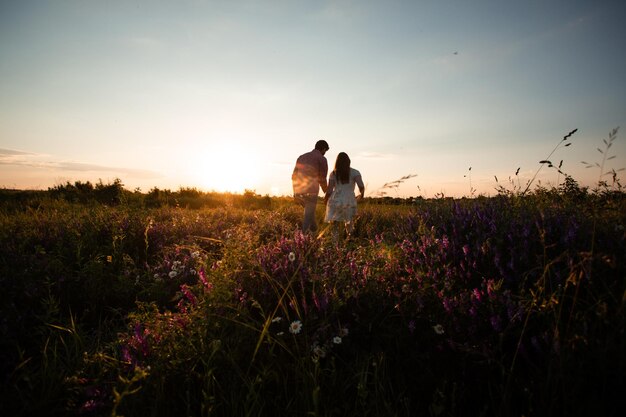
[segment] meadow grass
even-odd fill
[[[318,207],[319,234],[311,235],[299,232],[302,212],[290,199],[262,197],[250,191],[241,196],[212,194],[182,187],[178,192],[154,189],[145,195],[124,190],[120,181],[110,184],[68,183],[43,193],[0,191],[0,279],[3,290],[0,317],[1,414],[16,416],[50,415],[253,416],[415,416],[622,415],[624,410],[626,269],[626,200],[619,181],[602,182],[612,136],[605,143],[598,188],[590,192],[564,173],[564,182],[555,188],[536,187],[532,192],[513,181],[511,190],[501,186],[496,197],[417,199],[366,198],[360,205],[353,236],[337,240],[322,223],[323,206]],[[555,148],[565,145],[573,130]],[[390,183],[391,188],[411,176]]]
[[[618,394],[624,390],[625,211],[623,194],[580,194],[546,190],[531,194],[488,198],[423,200],[413,205],[392,206],[366,202],[360,206],[354,237],[345,241],[299,233],[300,209],[285,202],[276,202],[273,209],[223,207],[196,209],[90,205],[52,201],[2,212],[1,225],[3,415],[302,415],[319,416],[342,415],[618,415],[625,405]]]

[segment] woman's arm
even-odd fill
[[[359,189],[360,193],[360,198],[364,198],[365,187],[362,179],[361,175],[358,175],[355,179],[355,181]]]
[[[324,198],[324,201],[327,202],[331,195],[336,185],[336,179],[334,171],[331,173],[329,177],[328,184]]]

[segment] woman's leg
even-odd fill
[[[337,223],[336,221],[332,221],[328,220],[326,221],[328,225],[326,229],[325,229],[334,243],[338,242]]]
[[[351,237],[352,233],[353,235],[354,228],[354,224],[353,220],[351,220],[345,222],[345,228],[347,236],[347,237]]]

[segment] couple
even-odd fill
[[[319,189],[320,187],[325,194],[324,200],[326,205],[325,221],[336,225],[339,222],[343,222],[348,235],[352,234],[354,227],[353,219],[357,210],[357,198],[354,193],[355,185],[358,185],[360,194],[358,198],[363,198],[365,189],[361,174],[357,170],[350,167],[350,160],[347,154],[343,152],[338,154],[334,169],[327,180],[328,164],[324,155],[329,149],[328,142],[319,139],[315,145],[315,149],[300,156],[297,160],[292,176],[294,197],[304,208],[304,218],[302,228],[304,232],[310,231],[315,232],[317,228],[315,213]],[[333,234],[338,234],[337,228],[333,227]]]

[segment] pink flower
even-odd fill
[[[204,286],[206,291],[211,291],[213,288],[213,284],[209,282],[208,281],[206,278],[205,272],[203,268],[202,267],[198,273],[200,280]]]
[[[186,284],[184,284],[180,286],[181,290],[181,291],[186,299],[193,305],[195,306],[197,304],[197,300],[195,296]]]

